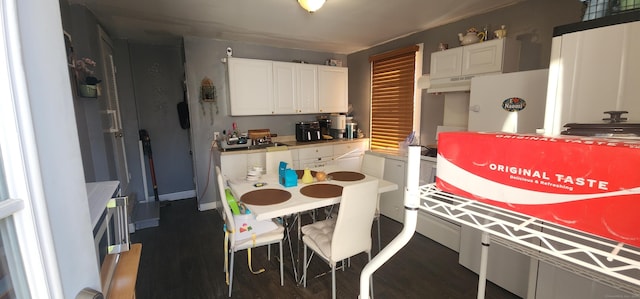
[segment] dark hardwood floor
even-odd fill
[[[132,242],[143,244],[136,289],[138,299],[153,298],[228,298],[223,269],[224,264],[222,219],[215,210],[199,212],[194,198],[174,202],[161,208],[160,226],[139,230],[131,235]],[[374,298],[476,298],[478,276],[458,263],[457,253],[417,233],[408,244],[388,262],[373,274]],[[273,255],[277,253],[277,246],[272,246],[272,261],[267,261],[267,248],[263,247],[252,250],[253,268],[266,268],[263,274],[253,275],[248,271],[246,251],[237,252],[232,298],[331,298],[331,276],[327,275],[317,278],[309,279],[305,288],[296,284],[293,277],[291,261],[285,258],[285,282],[283,288],[279,284],[278,260]],[[367,261],[365,253],[351,259],[351,266],[344,271],[336,271],[337,298],[357,298],[359,294],[359,278],[361,270]],[[381,222],[383,247],[402,230],[402,225],[383,216]],[[486,298],[519,298],[513,294],[488,282]],[[310,276],[329,270],[329,266],[321,260],[314,257],[309,268]],[[289,251],[285,248],[285,257]]]

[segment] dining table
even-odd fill
[[[302,183],[303,170],[297,170],[298,180],[296,186],[286,187],[279,183],[279,174],[269,174],[263,175],[258,178],[251,176],[236,178],[226,178],[226,182],[237,201],[245,208],[258,220],[281,219],[285,225],[287,233],[285,237],[288,241],[295,279],[299,284],[302,278],[298,274],[300,250],[300,230],[301,224],[300,213],[332,206],[340,203],[342,187],[378,179],[378,192],[381,193],[393,191],[399,189],[397,184],[380,178],[355,171],[343,169],[335,164],[318,169],[311,169],[314,178],[312,183]],[[297,244],[296,257],[294,254],[290,231],[297,222],[297,238],[293,241]],[[319,181],[315,178],[318,172],[322,172],[327,175],[325,180]],[[290,222],[285,220],[293,216],[294,220]]]

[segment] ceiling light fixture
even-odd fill
[[[310,13],[312,13],[316,11],[321,8],[324,4],[326,0],[297,0],[300,6],[306,10]]]

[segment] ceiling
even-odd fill
[[[254,43],[278,47],[344,54],[348,54],[415,33],[520,2],[525,0],[466,0],[454,1],[430,0],[328,0],[322,8],[314,13],[309,13],[301,8],[294,0],[110,0],[68,0],[70,4],[84,4],[98,19],[112,37],[141,42],[160,43],[177,40],[183,36],[192,36]]]

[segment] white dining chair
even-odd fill
[[[336,218],[331,218],[306,225],[301,228],[303,235],[302,239],[304,244],[303,273],[303,284],[306,288],[307,270],[307,254],[308,248],[330,265],[332,274],[332,298],[336,298],[335,270],[338,262],[364,252],[367,253],[369,261],[371,260],[371,250],[372,244],[371,230],[376,207],[374,199],[378,192],[378,180],[372,180],[343,187],[339,212]],[[373,286],[371,280],[371,295],[373,295]]]
[[[225,267],[226,279],[228,286],[229,297],[231,298],[232,290],[234,263],[234,258],[235,252],[248,249],[248,262],[250,270],[255,274],[263,271],[254,272],[251,267],[251,248],[278,243],[279,247],[280,275],[280,285],[284,286],[283,269],[283,249],[284,227],[281,225],[270,220],[265,221],[273,223],[263,223],[271,226],[275,223],[275,229],[261,233],[257,233],[250,238],[240,239],[236,237],[239,231],[228,203],[226,199],[225,186],[219,166],[216,166],[217,182],[224,212],[224,221],[226,226],[225,231]],[[255,220],[252,224],[255,232],[257,226],[261,225],[261,222]],[[227,259],[230,262],[227,264]],[[270,251],[269,256],[270,261]]]
[[[281,161],[286,162],[289,168],[293,168],[293,159],[291,150],[280,150],[276,151],[266,151],[266,168],[265,170],[266,174],[277,174],[279,169],[279,165]]]
[[[366,152],[363,157],[360,172],[367,175],[375,177],[379,179],[383,179],[384,174],[385,162],[385,158],[381,156],[376,155]],[[381,244],[380,221],[380,208],[379,204],[380,198],[380,194],[377,194],[376,201],[376,208],[375,215],[374,219],[377,225],[377,230],[378,252],[381,250]]]

